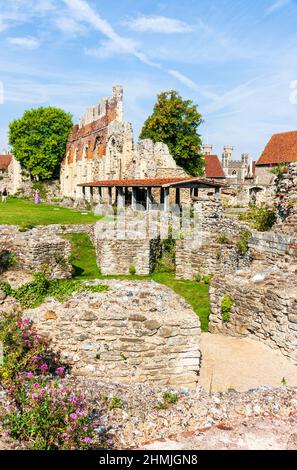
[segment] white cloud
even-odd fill
[[[126,26],[132,30],[140,32],[149,32],[170,34],[175,33],[182,33],[194,31],[194,27],[180,20],[163,16],[139,16],[139,17],[128,20],[124,23]]]
[[[87,49],[86,53],[98,58],[105,58],[117,54],[131,54],[143,63],[152,67],[164,70],[161,64],[151,61],[147,54],[141,50],[139,43],[130,38],[124,37],[116,33],[111,24],[105,20],[94,10],[90,6],[85,0],[63,0],[70,9],[76,21],[82,21],[91,25],[96,29],[109,39],[101,42],[99,48]],[[196,84],[179,72],[174,70],[166,70],[166,72],[178,79],[182,83],[191,89],[197,89]]]
[[[38,48],[40,45],[40,43],[38,39],[34,37],[28,36],[24,37],[12,37],[8,39],[9,43],[15,46],[25,49],[33,50]]]
[[[268,16],[278,11],[288,5],[291,1],[292,0],[277,0],[267,8],[265,12],[265,16]]]
[[[176,70],[168,70],[168,73],[190,89],[198,93],[205,98],[212,100],[210,101],[215,101],[219,99],[218,95],[208,90],[207,89],[206,87],[199,85],[182,73]]]
[[[76,21],[72,18],[64,17],[60,17],[56,18],[55,22],[57,27],[61,30],[64,34],[74,36],[84,33],[87,30],[80,23]]]

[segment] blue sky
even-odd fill
[[[110,95],[112,84],[123,84],[125,96],[125,118],[132,122],[136,139],[146,117],[151,113],[158,92],[176,88],[184,98],[189,98],[197,103],[205,121],[201,129],[203,140],[212,144],[220,155],[224,144],[234,144],[236,156],[247,151],[256,160],[271,134],[283,131],[297,129],[297,102],[295,90],[297,86],[297,0],[291,0],[213,0],[104,0],[0,0],[0,78],[4,91],[4,100],[0,107],[0,150],[7,146],[7,125],[15,117],[20,117],[26,108],[50,105],[59,106],[72,113],[76,121],[86,106],[94,104],[103,96]]]

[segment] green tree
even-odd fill
[[[163,92],[158,95],[157,103],[155,104],[153,114],[145,121],[140,138],[143,139],[151,139],[155,142],[162,142],[168,145],[170,151],[179,166],[183,167],[188,173],[194,176],[202,175],[204,168],[204,162],[201,137],[197,132],[198,127],[203,121],[201,115],[198,111],[198,106],[193,104],[192,100],[183,100],[176,90]]]
[[[9,126],[9,142],[12,148],[12,152],[23,168],[27,170],[34,179],[50,179],[58,176],[61,162],[65,155],[67,141],[72,125],[72,116],[64,111],[54,107],[40,107],[40,108],[28,110],[24,113],[23,117],[12,121]]]

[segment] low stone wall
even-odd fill
[[[16,257],[17,268],[32,272],[43,272],[51,278],[67,278],[71,277],[73,269],[69,261],[71,250],[70,242],[52,233],[48,233],[44,230],[41,234],[38,230],[33,230],[26,232],[19,232],[18,228],[13,226],[1,226],[0,233],[0,251],[14,253]]]
[[[294,236],[290,236],[282,233],[268,232],[260,232],[253,230],[251,232],[252,237],[249,240],[249,247],[254,250],[263,252],[267,253],[271,253],[276,255],[295,254],[295,244],[297,247],[297,234]]]
[[[195,387],[200,364],[199,342],[200,338],[200,324],[197,316],[184,300],[165,287],[150,281],[124,281],[110,280],[103,283],[109,287],[107,292],[74,294],[66,303],[50,302],[35,309],[26,311],[23,317],[33,319],[40,334],[50,335],[52,349],[61,354],[61,360],[70,364],[73,375],[96,377],[104,382],[131,383],[145,382],[162,385]]]
[[[209,328],[210,332],[231,335],[245,336],[249,335],[266,343],[272,347],[277,348],[284,354],[297,362],[297,293],[296,288],[297,282],[296,267],[291,266],[291,270],[287,272],[276,269],[259,272],[251,271],[242,272],[235,275],[217,275],[212,281],[210,288],[211,311]],[[223,321],[221,308],[223,296],[228,296],[234,303],[231,309],[228,321]]]
[[[100,239],[96,241],[96,250],[97,264],[103,275],[124,275],[129,274],[130,267],[134,267],[137,275],[149,275],[154,269],[160,249],[160,243],[159,239],[130,239],[125,240],[111,239]]]
[[[230,273],[243,268],[249,265],[249,254],[244,255],[239,252],[235,245],[231,244],[219,244],[216,237],[208,237],[205,241],[200,244],[194,240],[176,240],[176,255],[175,259],[176,267],[176,279],[188,279],[195,280],[195,275],[199,274],[205,276],[219,272]]]

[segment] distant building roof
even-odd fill
[[[225,178],[225,175],[220,161],[217,155],[207,155],[209,154],[205,155],[205,174],[207,178]]]
[[[273,135],[268,143],[265,148],[262,154],[256,164],[257,166],[262,165],[276,164],[283,163],[289,163],[297,160],[297,131],[291,131],[289,132],[281,133]]]
[[[0,170],[6,170],[10,164],[12,160],[12,156],[10,155],[4,154],[6,155],[0,155]]]

